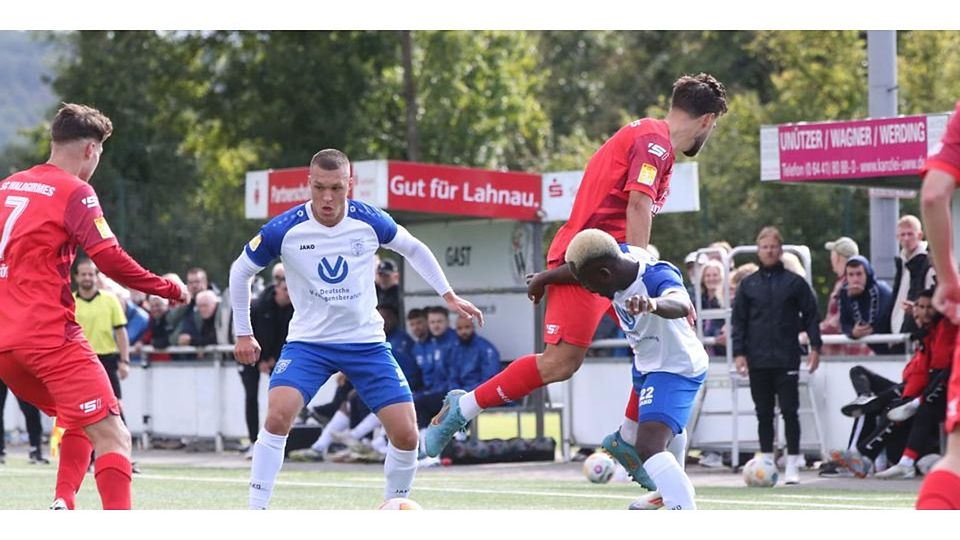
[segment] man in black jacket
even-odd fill
[[[923,232],[920,220],[912,215],[905,215],[898,221],[897,236],[901,249],[899,256],[895,257],[896,272],[893,287],[893,303],[891,315],[891,333],[910,333],[917,330],[911,311],[913,303],[921,292],[932,287],[934,283],[934,270],[927,249],[927,242],[923,241]],[[903,346],[897,348],[897,352],[902,352]]]
[[[254,335],[261,346],[260,360],[255,365],[246,365],[238,364],[245,392],[245,412],[250,446],[247,452],[249,458],[260,427],[259,414],[258,395],[260,375],[270,373],[276,362],[287,336],[288,327],[294,311],[287,288],[283,263],[278,263],[272,268],[273,284],[264,289],[251,306],[251,316]]]
[[[801,352],[797,336],[802,330],[807,332],[811,346],[808,358],[808,366],[811,373],[818,367],[821,342],[816,299],[810,287],[802,277],[786,270],[781,262],[782,250],[782,237],[775,227],[764,227],[757,237],[758,258],[761,266],[760,270],[743,279],[738,288],[732,315],[732,339],[737,371],[743,376],[749,373],[751,393],[757,414],[759,438],[761,452],[773,458],[775,396],[779,401],[779,406],[784,420],[787,449],[785,483],[794,484],[799,482],[800,441],[799,406],[799,371]]]

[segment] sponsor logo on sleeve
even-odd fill
[[[654,184],[657,175],[657,171],[656,167],[650,164],[644,163],[641,167],[637,180],[638,183],[650,186]]]
[[[652,143],[648,143],[648,152],[661,159],[665,158],[667,154],[667,149],[658,144],[654,143],[650,142]]]
[[[248,246],[252,251],[256,251],[262,242],[262,238],[261,234],[258,234],[249,241]]]
[[[94,223],[99,233],[103,239],[106,239],[114,237],[114,235],[108,224],[106,220],[103,216],[101,216],[94,219]]]
[[[83,204],[88,208],[94,208],[99,206],[99,201],[97,195],[91,195],[81,199],[82,204]]]

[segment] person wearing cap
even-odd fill
[[[384,258],[377,264],[377,271],[375,279],[377,293],[378,305],[390,305],[395,307],[400,312],[399,283],[400,277],[397,265],[392,259]]]
[[[828,301],[826,316],[821,322],[820,329],[822,335],[843,333],[840,322],[840,306],[839,299],[841,291],[846,283],[846,264],[850,257],[859,255],[859,248],[857,242],[847,236],[842,236],[833,241],[826,242],[824,246],[830,253],[831,267],[836,276],[836,280]],[[824,345],[823,350],[823,355],[838,356],[871,355],[872,351],[865,344],[850,344],[846,345]]]
[[[923,233],[921,221],[913,215],[905,215],[898,221],[897,238],[901,248],[900,256],[895,257],[896,272],[893,287],[894,300],[891,316],[891,333],[911,333],[917,329],[914,319],[911,315],[913,304],[920,292],[934,286],[934,271],[927,250],[927,242],[923,241]]]

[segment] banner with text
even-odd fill
[[[541,201],[541,175],[515,172],[503,172],[461,167],[435,165],[396,161],[388,161],[388,209],[532,221],[537,220]]]
[[[789,124],[761,127],[761,181],[798,182],[824,180],[844,180],[876,177],[917,175],[931,149],[938,143],[946,127],[947,114],[923,115],[849,121]]]

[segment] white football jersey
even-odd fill
[[[383,320],[376,309],[377,299],[375,284],[375,254],[381,245],[390,242],[397,233],[398,226],[391,216],[379,209],[355,200],[348,200],[344,219],[332,228],[321,224],[313,216],[310,201],[292,208],[268,222],[245,248],[246,255],[258,266],[265,267],[279,255],[284,265],[286,281],[294,310],[287,337],[288,342],[301,341],[313,343],[365,343],[384,342]]]
[[[626,309],[626,300],[637,295],[644,295],[655,298],[663,295],[668,291],[673,295],[689,301],[679,270],[669,262],[653,260],[647,251],[625,245],[627,256],[640,262],[637,279],[625,290],[615,293],[613,303],[621,327],[624,331],[634,353],[635,368],[641,373],[654,372],[667,372],[689,377],[695,377],[705,372],[708,366],[708,355],[686,318],[667,319],[649,313],[632,315]]]

